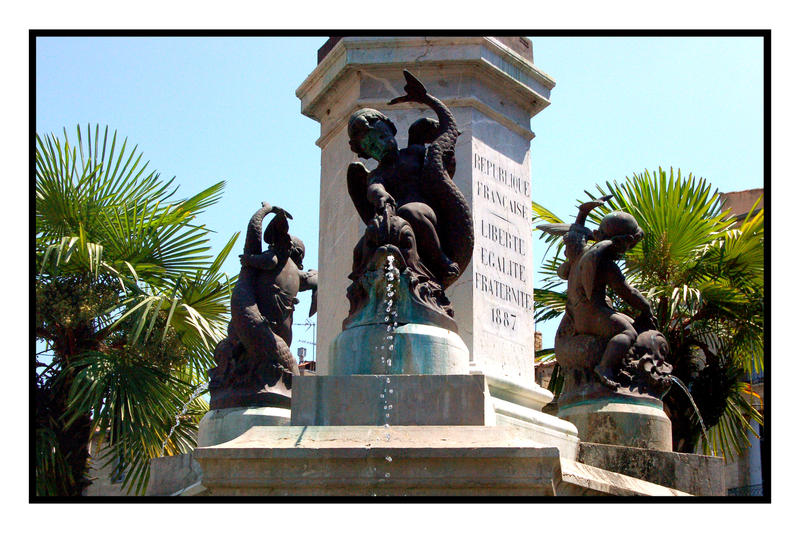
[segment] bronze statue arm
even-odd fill
[[[312,298],[309,313],[309,317],[313,316],[316,312],[317,308],[318,280],[318,272],[315,270],[309,270],[299,272],[300,278],[300,292],[310,290],[312,291]]]
[[[396,206],[395,200],[386,190],[383,184],[379,181],[374,181],[367,186],[367,199],[371,204],[375,206],[376,210],[380,212],[384,210],[387,204],[389,205]]]
[[[244,254],[240,255],[240,261],[242,265],[262,270],[273,270],[278,266],[279,260],[276,254],[270,250],[261,254]]]
[[[306,271],[299,271],[300,280],[300,284],[299,291],[316,290],[318,285],[318,271],[313,269]]]
[[[606,270],[606,280],[608,284],[617,295],[630,306],[646,316],[651,317],[653,316],[652,308],[648,300],[635,288],[627,282],[618,266],[612,262],[608,262]]]

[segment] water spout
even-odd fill
[[[685,393],[696,413],[701,427],[703,436],[706,444],[715,456],[716,455],[710,445],[709,436],[708,438],[707,430],[699,410],[692,396],[687,387],[680,379],[673,375],[668,376],[674,383],[678,385],[681,390]]]

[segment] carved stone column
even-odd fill
[[[531,118],[546,107],[555,81],[534,66],[530,40],[520,37],[345,37],[331,39],[320,50],[319,64],[298,89],[302,113],[320,122],[321,165],[319,310],[317,348],[318,372],[325,375],[329,370],[328,350],[348,312],[345,290],[352,261],[352,249],[364,228],[349,198],[346,186],[346,166],[357,158],[348,147],[347,120],[356,109],[372,107],[388,115],[398,127],[398,143],[402,148],[406,143],[408,126],[422,116],[433,116],[432,112],[410,104],[387,106],[389,100],[403,93],[402,69],[408,69],[453,111],[462,133],[456,147],[456,182],[472,205],[476,238],[473,260],[466,272],[448,291],[461,337],[469,348],[472,372],[485,372],[493,395],[539,411],[552,395],[534,383],[533,273],[530,200],[532,195],[530,173]]]

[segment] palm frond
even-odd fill
[[[566,293],[544,289],[534,289],[534,317],[535,321],[547,321],[561,316],[566,308]]]
[[[123,488],[129,489],[135,486],[137,493],[141,493],[146,485],[149,459],[159,456],[172,416],[181,410],[191,390],[191,385],[142,361],[99,352],[93,352],[74,362],[70,367],[75,373],[65,417],[67,427],[85,413],[92,412],[92,432],[100,431],[116,461],[133,467],[123,483]]]
[[[704,453],[724,456],[727,463],[740,456],[749,446],[749,436],[759,437],[758,431],[752,425],[763,425],[763,417],[746,396],[750,395],[747,383],[738,382],[734,393],[729,395],[726,399],[725,409],[718,423],[709,429],[709,443],[703,441],[702,448]]]
[[[81,320],[83,343],[68,354],[52,350],[59,367],[52,377],[53,382],[68,383],[67,376],[74,376],[67,413],[61,413],[60,426],[91,418],[93,426],[106,436],[108,457],[126,470],[125,488],[143,494],[149,477],[148,459],[158,455],[175,418],[196,388],[203,386],[207,369],[213,364],[213,347],[225,334],[233,283],[220,269],[232,249],[238,235],[234,235],[215,258],[211,252],[209,228],[198,222],[197,215],[219,200],[225,183],[221,181],[185,199],[178,199],[174,178],[164,181],[157,172],[151,171],[138,150],[108,128],[78,127],[74,146],[67,133],[36,136],[36,237],[37,295],[58,295],[51,305],[37,305],[37,338],[47,339],[54,346],[67,346],[69,342],[56,343],[60,335],[73,333],[61,325]],[[166,443],[168,454],[189,449],[200,417],[208,405],[194,398]],[[50,477],[43,484],[60,478],[78,484],[80,473],[59,478],[53,463],[40,463]],[[52,441],[44,430],[36,438],[41,450],[53,450]],[[55,460],[70,452],[55,450]],[[62,297],[61,288],[69,289],[69,298]]]

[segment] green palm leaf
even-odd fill
[[[191,385],[142,361],[95,352],[74,362],[70,368],[75,374],[65,415],[67,427],[86,412],[92,412],[92,432],[100,432],[109,447],[109,452],[105,458],[108,463],[113,460],[131,466],[122,487],[127,489],[135,487],[137,493],[143,493],[149,473],[149,459],[158,456],[170,426],[171,416],[180,411],[191,390]]]
[[[53,450],[51,432],[59,433],[90,415],[93,427],[104,433],[108,460],[126,466],[125,488],[141,494],[146,489],[150,458],[158,456],[174,419],[213,363],[213,347],[223,337],[229,315],[228,306],[234,281],[220,271],[239,234],[233,236],[216,257],[211,252],[208,228],[198,222],[198,215],[220,199],[225,182],[220,182],[185,199],[178,199],[174,179],[163,180],[157,172],[149,171],[137,147],[130,148],[127,140],[98,127],[77,128],[77,141],[74,145],[64,130],[62,139],[54,135],[36,137],[36,192],[37,337],[48,342],[58,370],[43,387],[57,383],[71,392],[69,408],[49,424],[37,419],[37,450],[51,450],[56,458],[47,459],[44,453],[37,454],[37,494],[59,492],[57,457],[70,456],[71,450]],[[208,405],[195,398],[166,443],[167,454],[189,450],[199,418]],[[77,485],[84,473],[76,471],[60,478]]]

